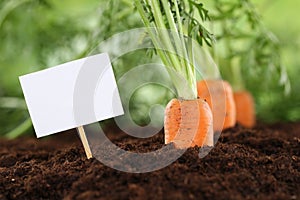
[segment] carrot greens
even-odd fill
[[[284,86],[285,93],[289,93],[290,89],[290,85],[285,67],[282,63],[280,55],[281,48],[280,43],[274,34],[266,28],[259,14],[250,0],[235,0],[231,1],[221,0],[214,0],[209,2],[211,2],[212,6],[211,10],[212,14],[211,15],[214,32],[216,36],[218,48],[217,51],[221,58],[225,58],[220,66],[222,74],[226,80],[229,80],[235,90],[242,90],[245,86],[245,82],[250,78],[252,82],[255,81],[264,80],[262,85],[274,84],[274,75],[278,77],[278,81],[280,85]],[[258,79],[254,81],[256,77]]]
[[[203,4],[196,1],[188,0],[183,1],[171,0],[134,0],[137,9],[147,29],[149,35],[152,41],[156,51],[166,68],[172,80],[177,92],[178,98],[189,99],[196,99],[197,97],[196,75],[193,51],[195,43],[191,42],[194,40],[201,44],[204,42],[211,46],[214,40],[214,36],[196,19],[195,15],[199,15],[202,21],[205,21],[209,19],[208,12],[203,6]]]

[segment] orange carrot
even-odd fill
[[[212,114],[208,104],[204,100],[200,99],[192,100],[184,100],[172,99],[168,104],[165,111],[165,118],[164,122],[165,134],[165,144],[173,142],[177,148],[186,148],[196,146],[200,147],[204,145],[213,146]]]
[[[197,89],[199,97],[205,99],[208,103],[212,111],[213,115],[213,126],[214,131],[221,131],[227,128],[233,127],[236,122],[236,110],[235,105],[232,88],[228,82],[221,80],[203,80],[198,82],[197,83]]]
[[[251,128],[255,125],[256,120],[255,111],[255,106],[253,98],[251,94],[247,91],[243,90],[244,91],[240,91],[234,92],[234,98],[236,106],[237,120],[238,123],[246,127]]]

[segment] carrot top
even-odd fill
[[[290,89],[290,85],[285,66],[284,66],[280,57],[281,45],[279,41],[273,33],[264,25],[263,21],[255,7],[250,0],[235,0],[231,1],[221,0],[213,0],[211,2],[212,8],[210,6],[212,22],[218,42],[215,50],[218,50],[217,55],[221,55],[220,58],[222,62],[220,70],[225,79],[229,81],[235,90],[243,90],[246,82],[256,82],[256,78],[261,80],[263,78],[264,82],[262,83],[265,85],[269,84],[273,85],[274,81],[269,78],[272,77],[279,77],[279,84],[284,86],[285,92],[288,93]]]
[[[157,53],[166,67],[176,89],[178,98],[189,99],[197,99],[197,93],[196,78],[195,65],[193,51],[195,45],[203,44],[203,41],[210,46],[214,40],[213,35],[193,16],[199,15],[203,21],[208,20],[209,19],[208,12],[203,6],[203,4],[190,0],[179,1],[175,0],[134,0],[137,9],[145,25]]]

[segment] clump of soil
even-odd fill
[[[81,144],[74,130],[52,136],[42,140],[38,140],[33,137],[23,138],[9,141],[4,139],[0,140],[0,199],[207,199],[300,199],[300,123],[296,124],[279,124],[272,126],[259,126],[254,129],[247,129],[237,126],[222,133],[218,142],[205,158],[199,159],[199,148],[190,148],[176,161],[167,167],[157,171],[140,174],[127,173],[118,171],[105,166],[95,159],[87,160]],[[111,129],[109,138],[120,147],[126,150],[136,152],[146,152],[158,149],[163,146],[163,133],[158,134],[148,139],[135,139]]]

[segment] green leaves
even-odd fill
[[[198,14],[203,22],[210,20],[210,18],[208,10],[204,8],[204,4],[199,1],[191,0],[183,0],[185,1],[177,0],[170,0],[165,2],[167,2],[169,6],[169,10],[172,14],[173,19],[176,24],[180,23],[186,25],[186,32],[184,32],[188,37],[195,38],[202,46],[203,41],[210,46],[215,42],[215,38],[203,25],[197,18]],[[154,23],[154,16],[152,12],[150,4],[143,0],[140,1],[144,11],[144,14],[147,18],[150,23]],[[167,29],[171,28],[167,22],[166,11],[163,7],[162,1],[158,1],[159,9],[162,15],[162,19]],[[179,14],[179,18],[176,13],[176,9],[178,9]]]
[[[208,14],[208,10],[204,8],[204,7],[203,3],[197,2],[199,1],[189,0],[190,10],[192,10],[193,5],[197,10],[200,15],[201,19],[204,21],[210,20],[210,16]]]
[[[196,78],[194,57],[193,52],[193,46],[206,44],[211,46],[214,41],[214,36],[204,27],[203,22],[209,19],[208,11],[204,8],[203,4],[197,1],[185,0],[180,1],[178,0],[135,0],[135,4],[145,25],[148,29],[149,36],[151,38],[157,53],[167,68],[174,85],[177,90],[177,97],[187,99],[193,99],[197,98]],[[190,90],[181,85],[188,85],[192,92],[186,92]],[[199,15],[202,21],[201,23],[197,18]],[[179,83],[179,82],[187,82],[184,84]],[[178,74],[174,76],[174,72]]]
[[[281,45],[274,35],[266,28],[254,6],[249,0],[234,0],[230,1],[222,0],[213,0],[213,9],[212,22],[214,26],[218,27],[216,35],[219,44],[223,44],[225,49],[222,57],[229,59],[229,66],[221,66],[225,79],[230,80],[234,87],[239,87],[246,83],[246,79],[250,80],[252,75],[254,81],[258,77],[264,77],[264,85],[274,84],[274,79],[268,79],[272,74],[281,77],[277,82],[281,85],[283,85],[286,93],[288,93],[290,89],[290,84],[286,74],[286,70],[282,63],[280,55]],[[234,67],[237,63],[233,63],[232,60],[238,60],[242,73],[238,73],[241,77],[237,83],[232,76],[225,71],[231,71],[230,67]]]

